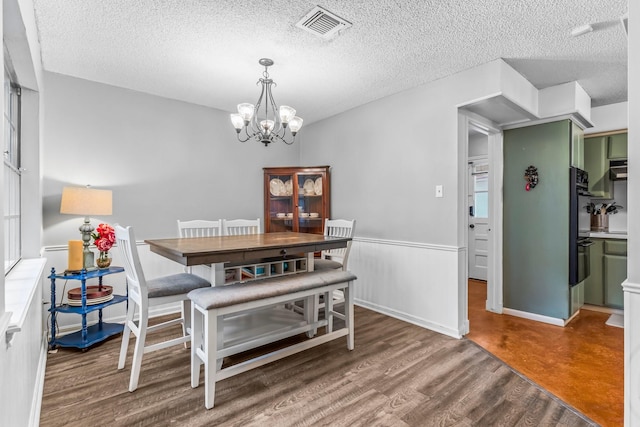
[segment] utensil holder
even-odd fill
[[[597,214],[595,215],[591,215],[591,231],[602,232],[608,232],[608,215],[604,214]]]

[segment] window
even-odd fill
[[[4,259],[5,274],[21,259],[21,196],[20,143],[20,87],[13,83],[10,72],[5,69],[4,80],[4,170]]]
[[[476,174],[474,176],[474,216],[477,218],[488,218],[488,172]]]

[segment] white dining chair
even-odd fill
[[[314,260],[314,270],[331,269],[338,269],[347,270],[348,260],[352,242],[350,240],[345,248],[341,248],[322,251],[320,257]],[[324,236],[341,237],[348,237],[352,238],[355,230],[355,220],[333,219],[325,219],[324,232]]]
[[[346,271],[348,266],[348,262],[352,241],[348,241],[346,248],[341,248],[322,251],[319,258],[314,259],[314,270],[342,269]],[[343,237],[353,237],[355,229],[355,220],[333,219],[325,219],[324,232],[324,236]],[[344,302],[344,295],[341,289],[333,292],[333,303],[336,304]],[[317,307],[324,310],[324,302],[318,302]]]
[[[209,237],[222,236],[222,224],[223,220],[193,220],[185,221],[177,220],[178,230],[179,236],[183,238]]]
[[[120,252],[125,271],[128,289],[128,305],[118,365],[118,370],[125,367],[130,335],[132,333],[136,336],[129,387],[130,393],[137,389],[143,355],[146,353],[189,342],[191,306],[190,300],[186,295],[192,290],[211,286],[210,282],[198,276],[187,273],[182,273],[146,280],[140,261],[132,227],[124,227],[115,224],[116,246]],[[148,327],[150,307],[182,301],[182,313],[180,318],[167,321]],[[178,324],[182,324],[182,336],[150,345],[145,345],[147,333]],[[137,324],[134,319],[137,310],[139,318]]]
[[[255,220],[238,219],[232,220],[222,220],[223,235],[226,236],[235,235],[261,234],[261,226],[259,218]]]
[[[177,220],[179,237],[184,238],[214,237],[222,235],[222,227],[223,219],[217,220],[189,220],[187,221]],[[195,270],[204,277],[210,277],[210,271],[211,265],[201,265]],[[192,266],[185,266],[185,272],[190,273],[194,272]]]

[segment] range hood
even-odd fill
[[[610,176],[612,180],[627,180],[628,174],[628,170],[627,165],[628,161],[626,160],[610,160]]]

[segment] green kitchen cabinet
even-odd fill
[[[605,306],[613,308],[623,308],[623,293],[621,285],[626,278],[627,272],[627,244],[626,240],[618,239],[591,239],[595,242],[590,248],[590,275],[584,282],[584,303],[599,306]]]
[[[604,305],[603,263],[604,239],[591,239],[595,242],[590,248],[590,275],[584,280],[584,302],[588,304],[600,306]]]
[[[609,171],[609,160],[607,156],[608,150],[608,136],[584,138],[584,169],[589,173],[589,190],[593,197],[609,199],[613,198],[612,192],[612,188]]]
[[[627,159],[627,152],[628,142],[627,133],[621,133],[608,136],[607,155],[608,159]]]
[[[621,284],[627,278],[627,242],[623,240],[605,240],[603,261],[604,269],[603,273],[605,296],[605,305],[610,307],[619,308],[623,308],[623,292]]]

